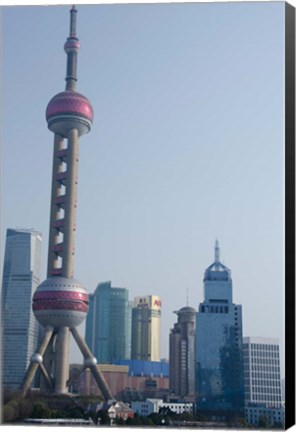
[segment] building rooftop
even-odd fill
[[[225,266],[225,265],[221,263],[220,258],[220,250],[218,242],[218,240],[216,240],[215,247],[215,259],[213,263],[207,268],[206,269],[204,275],[204,281],[216,281],[214,280],[223,281],[230,281],[231,279],[231,273],[230,269]]]

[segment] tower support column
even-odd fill
[[[85,360],[86,367],[89,367],[98,385],[99,389],[100,389],[105,400],[112,399],[113,397],[111,392],[102,374],[97,367],[96,361],[83,338],[81,336],[76,328],[70,328],[71,332]]]
[[[55,381],[55,392],[58,394],[62,394],[68,392],[67,383],[69,376],[69,346],[70,342],[69,337],[69,327],[59,327],[57,335],[56,346]]]
[[[55,359],[55,353],[54,349],[56,337],[56,332],[54,331],[51,337],[43,356],[43,364],[50,377],[53,377],[54,375],[53,367]],[[48,389],[47,382],[44,378],[43,373],[40,377],[40,389],[41,391],[45,391]]]
[[[24,396],[29,388],[31,384],[34,377],[36,371],[40,363],[42,363],[42,357],[45,351],[50,340],[54,330],[52,326],[48,325],[45,329],[44,335],[42,340],[37,350],[33,355],[31,359],[30,364],[26,372],[21,389],[21,393],[23,397]]]

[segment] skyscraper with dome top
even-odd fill
[[[204,286],[204,301],[200,303],[196,317],[196,384],[197,408],[204,411],[221,412],[243,412],[244,402],[242,339],[242,307],[233,303],[231,270],[220,262],[220,251],[218,241],[216,241],[214,262],[205,270],[203,282]]]

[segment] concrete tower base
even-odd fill
[[[113,399],[112,394],[102,374],[98,368],[96,359],[92,354],[84,340],[81,336],[76,328],[62,327],[59,328],[57,334],[56,346],[57,352],[55,368],[56,372],[55,379],[53,380],[43,364],[43,355],[51,340],[54,330],[53,326],[47,326],[42,340],[38,348],[31,358],[30,364],[23,381],[21,388],[21,396],[25,396],[32,382],[38,367],[39,367],[46,384],[46,390],[58,394],[63,394],[67,393],[69,384],[81,374],[85,369],[89,368],[101,391],[105,400]],[[70,332],[71,332],[84,358],[84,366],[70,379],[68,379],[69,351],[69,344]]]

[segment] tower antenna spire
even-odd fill
[[[76,37],[76,15],[77,11],[74,4],[72,7],[70,11],[71,16],[70,21],[70,31],[69,36],[72,37]]]
[[[70,90],[75,91],[76,89],[77,75],[77,56],[79,51],[80,45],[79,41],[76,35],[76,17],[77,11],[74,4],[70,10],[70,30],[69,35],[64,46],[64,49],[67,55],[67,66],[66,79],[65,77],[66,83],[66,90]]]
[[[217,265],[219,263],[220,259],[220,250],[218,241],[216,238],[215,245],[215,264]]]

